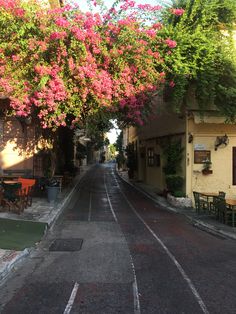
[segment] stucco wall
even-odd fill
[[[149,122],[143,126],[138,128],[131,127],[124,131],[124,145],[126,146],[128,142],[133,142],[137,141],[138,147],[138,171],[136,174],[137,179],[155,187],[158,191],[162,191],[166,187],[165,182],[165,176],[163,172],[164,159],[161,147],[159,142],[161,141],[164,142],[171,138],[181,139],[182,143],[182,147],[186,148],[185,147],[185,142],[186,122],[185,117],[180,116],[176,114],[171,113],[160,113],[159,115],[151,117]],[[148,166],[148,161],[147,154],[148,148],[153,148],[155,155],[160,155],[160,166]],[[182,163],[178,173],[185,177],[186,154],[186,150],[184,149]],[[145,156],[141,153],[144,152]]]
[[[147,124],[146,124],[140,128],[137,129],[137,133],[140,139],[147,139],[174,134],[178,133],[185,132],[185,118],[176,114],[174,114],[162,113],[162,114],[151,117]]]
[[[193,142],[187,145],[187,152],[189,160],[189,163],[187,167],[188,178],[187,191],[190,197],[192,197],[192,190],[208,192],[215,192],[222,191],[226,192],[226,197],[232,197],[236,198],[236,186],[232,185],[233,181],[232,174],[232,148],[236,146],[236,125],[208,123],[203,123],[195,124],[193,119],[190,119],[188,125],[188,131],[193,135]],[[202,172],[203,165],[194,163],[194,150],[197,146],[206,150],[210,150],[211,154],[212,169],[213,173],[208,175],[203,175]],[[215,142],[217,136],[222,136],[226,133],[229,138],[229,144],[226,146],[221,146],[215,151]]]
[[[0,161],[1,171],[8,169],[15,169],[19,170],[26,169],[33,169],[33,155],[35,142],[34,141],[34,131],[33,127],[25,127],[24,132],[19,121],[15,119],[8,119],[10,120],[1,119],[0,122],[1,133],[0,142]]]

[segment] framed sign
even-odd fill
[[[194,153],[194,163],[197,164],[201,164],[205,162],[207,160],[211,161],[211,151],[209,150],[195,150]]]

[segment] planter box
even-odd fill
[[[202,172],[202,174],[206,175],[214,173],[212,172],[214,171],[207,169],[203,169]]]
[[[58,195],[60,191],[60,187],[56,187],[48,186],[46,187],[47,191],[47,198],[49,203],[54,202],[57,200]]]
[[[186,197],[175,197],[170,194],[168,194],[167,197],[168,202],[172,205],[176,207],[185,207],[187,208],[192,207],[192,200],[190,198]]]

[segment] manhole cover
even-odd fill
[[[78,251],[80,250],[82,245],[83,239],[74,238],[71,238],[67,239],[58,239],[54,240],[52,244],[50,245],[49,250],[50,251]]]

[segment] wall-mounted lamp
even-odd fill
[[[229,139],[227,135],[226,134],[223,136],[218,136],[216,137],[215,146],[215,151],[219,148],[217,147],[224,145],[224,147],[228,145],[229,141]]]
[[[188,135],[188,143],[192,143],[193,141],[193,135],[194,134],[190,133]]]

